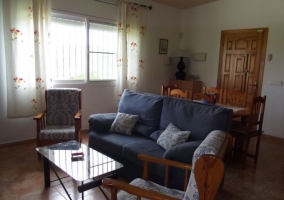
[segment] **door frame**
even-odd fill
[[[257,85],[258,85],[256,93],[258,97],[259,95],[260,97],[262,88],[264,72],[266,53],[268,36],[268,32],[269,28],[253,28],[251,29],[245,29],[229,30],[225,30],[221,31],[221,39],[220,43],[219,60],[218,71],[217,84],[217,88],[221,88],[221,83],[222,75],[221,77],[222,71],[223,59],[223,55],[225,36],[227,34],[236,34],[241,33],[239,34],[249,33],[247,34],[261,30],[263,31],[262,37],[261,52],[260,58],[259,64],[260,62],[259,70],[259,74],[258,81]]]

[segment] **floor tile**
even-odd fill
[[[229,159],[225,162],[226,166],[226,172],[223,187],[217,192],[216,200],[267,200],[271,199],[276,200],[284,200],[284,161],[283,157],[284,145],[284,140],[265,136],[261,141],[259,159],[257,166],[253,163],[253,159],[248,158],[247,163],[247,167],[243,171],[240,157]],[[0,149],[1,158],[0,167],[0,200],[28,200],[32,199],[41,200],[60,200],[68,199],[67,195],[58,181],[52,182],[50,188],[44,188],[43,165],[43,160],[38,160],[37,154],[35,148],[35,141],[30,143],[17,145],[12,147]],[[82,199],[82,194],[78,192],[78,186],[80,183],[75,181],[69,177],[65,177],[63,181],[68,191],[73,199]],[[89,200],[101,200],[105,198],[99,188],[94,188],[84,192],[84,199]],[[83,143],[88,145],[88,133],[83,133]],[[68,175],[56,167],[56,170],[60,177],[64,177]],[[253,139],[250,144],[249,150],[253,152],[254,148],[255,140]],[[51,180],[57,179],[54,172],[50,169]],[[108,189],[103,189],[108,197],[110,194]]]

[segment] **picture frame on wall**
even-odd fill
[[[168,48],[168,40],[166,39],[160,39],[159,44],[159,54],[167,54]]]

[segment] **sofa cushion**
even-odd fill
[[[192,160],[193,154],[203,140],[198,140],[196,141],[192,141],[181,144],[177,146],[175,146],[167,150],[164,155],[163,158],[180,162],[192,164]]]
[[[143,140],[138,140],[124,145],[122,152],[123,157],[128,159],[130,161],[141,167],[143,166],[141,161],[138,157],[139,154],[145,154],[154,157],[158,158],[162,158],[165,152],[165,150],[154,141],[152,140],[147,139]],[[165,172],[164,166],[159,165],[150,163],[149,167],[149,171],[153,172],[157,175],[161,177],[163,177]]]
[[[154,141],[146,139],[147,140],[140,140],[134,141],[130,143],[124,145],[122,152],[123,157],[124,157],[130,160],[136,164],[142,166],[142,161],[138,159],[138,155],[141,154],[146,154],[150,156],[161,158],[162,158],[165,152],[165,150]]]
[[[189,141],[196,140],[201,140],[205,139],[210,132],[214,130],[220,130],[230,132],[231,123],[232,117],[232,111],[233,110],[216,106],[196,103],[192,101],[175,98],[169,97],[163,97],[163,105],[160,124],[160,129],[165,129],[171,122],[182,130],[190,130],[191,132],[189,137]]]
[[[157,130],[152,133],[149,137],[151,139],[155,141],[157,141],[159,137],[161,134],[165,129],[161,130]]]
[[[183,143],[187,140],[190,133],[190,131],[182,131],[175,126],[171,123],[170,123],[164,132],[162,132],[157,141],[157,145],[158,144],[166,150],[167,150],[172,147]]]
[[[89,124],[89,132],[95,131],[98,132],[108,132],[112,124],[116,117],[117,113],[98,113],[96,114],[90,115],[88,120]]]
[[[146,138],[139,135],[136,135],[132,134],[131,136],[129,135],[111,132],[105,133],[90,132],[89,137],[89,146],[95,149],[100,151],[109,152],[114,155],[117,156],[121,157],[122,155],[122,150],[124,146],[125,145],[135,141],[142,141],[147,140]]]
[[[118,113],[112,125],[111,124],[110,132],[114,132],[121,133],[129,135],[131,135],[133,127],[134,127],[136,123],[139,118],[139,116],[138,115],[134,115],[123,113],[118,112]]]
[[[149,126],[143,124],[139,122],[137,122],[134,127],[132,132],[135,134],[139,134],[147,138],[150,135],[154,132],[155,132],[157,128],[156,128]]]
[[[153,128],[153,130],[157,130],[159,126],[160,122],[161,113],[163,104],[163,97],[159,95],[145,93],[141,93],[136,91],[128,90],[124,90],[123,94],[120,101],[118,108],[118,112],[126,113],[134,115],[139,115],[139,118],[138,123]],[[151,134],[151,131],[147,132],[147,135],[144,131],[140,132],[140,129],[136,129],[137,133],[147,137]]]

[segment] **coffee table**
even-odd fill
[[[74,140],[66,142],[60,143],[53,145],[35,148],[43,157],[44,169],[44,173],[45,187],[50,187],[50,165],[69,198],[71,198],[64,185],[57,173],[54,167],[54,165],[58,167],[65,172],[71,177],[75,180],[81,182],[81,186],[78,186],[78,191],[82,193],[82,199],[84,199],[84,191],[91,189],[95,187],[99,187],[103,194],[108,199],[106,195],[100,186],[102,179],[108,177],[117,178],[116,171],[124,166],[120,163],[97,151],[92,149],[85,145]],[[76,154],[83,153],[84,157],[79,156],[75,156]],[[89,179],[93,180],[85,184],[84,185],[84,181],[90,180]]]

